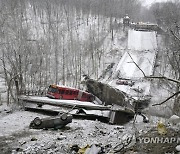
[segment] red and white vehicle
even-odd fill
[[[82,91],[78,89],[62,86],[54,85],[50,85],[48,89],[47,96],[47,97],[57,99],[73,100],[86,101],[91,102],[95,100],[95,96],[93,94],[83,91]]]

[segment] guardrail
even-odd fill
[[[45,96],[47,92],[47,90],[21,90],[20,95],[33,96]]]

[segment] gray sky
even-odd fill
[[[143,2],[143,5],[148,6],[149,6],[153,3],[158,2],[162,2],[171,1],[169,0],[139,0]]]

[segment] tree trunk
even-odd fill
[[[176,96],[174,103],[173,112],[175,115],[180,116],[180,94]],[[180,89],[180,84],[177,84],[176,92],[177,90],[177,93]]]
[[[176,99],[175,99],[173,111],[175,115],[180,116],[180,95],[178,95]]]

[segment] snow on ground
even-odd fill
[[[104,123],[97,121],[85,120],[81,120],[73,119],[72,123],[68,124],[64,129],[54,130],[39,130],[29,129],[29,125],[32,120],[37,116],[42,118],[47,116],[36,113],[25,111],[17,111],[10,113],[6,113],[2,114],[3,110],[0,114],[0,134],[1,144],[3,143],[2,138],[5,137],[9,140],[4,140],[9,146],[10,150],[15,150],[20,149],[20,153],[60,153],[58,154],[65,153],[69,153],[68,151],[72,145],[78,145],[79,147],[83,147],[87,145],[99,144],[102,146],[109,146],[111,149],[121,142],[123,138],[125,139],[129,136],[134,135],[134,131],[132,121],[124,126],[112,125]],[[140,117],[137,125],[138,130],[142,132],[141,128],[145,131],[149,129],[148,125],[143,123]],[[2,146],[1,148],[7,148]]]
[[[15,132],[21,131],[27,128],[28,128],[29,122],[30,122],[29,119],[32,119],[36,117],[37,115],[38,114],[33,114],[28,112],[22,111],[20,112],[16,112],[12,114],[7,114],[7,115],[2,117],[0,121],[1,121],[0,130],[1,130],[0,132],[0,136],[6,136],[11,134]]]
[[[4,100],[4,98],[6,93],[4,92],[6,92],[5,89],[5,83],[4,79],[0,77],[0,105]]]
[[[96,121],[90,120],[73,119],[72,123],[68,124],[65,128],[57,130],[44,130],[30,129],[29,126],[30,122],[36,117],[44,118],[49,116],[31,112],[21,110],[21,111],[16,110],[16,111],[10,113],[8,112],[10,108],[5,106],[0,106],[0,142],[0,149],[2,153],[13,153],[20,154],[27,153],[31,154],[40,153],[48,153],[67,154],[71,153],[70,149],[73,145],[77,145],[82,148],[88,145],[98,145],[102,147],[106,148],[107,151],[112,150],[118,145],[129,138],[133,136],[133,139],[130,145],[131,147],[136,143],[135,134],[139,135],[147,133],[151,128],[156,128],[158,121],[161,121],[166,124],[168,123],[165,119],[156,117],[149,116],[150,123],[143,123],[142,120],[143,120],[141,116],[138,115],[134,125],[133,120],[123,126],[119,125],[112,125],[95,120]]]

